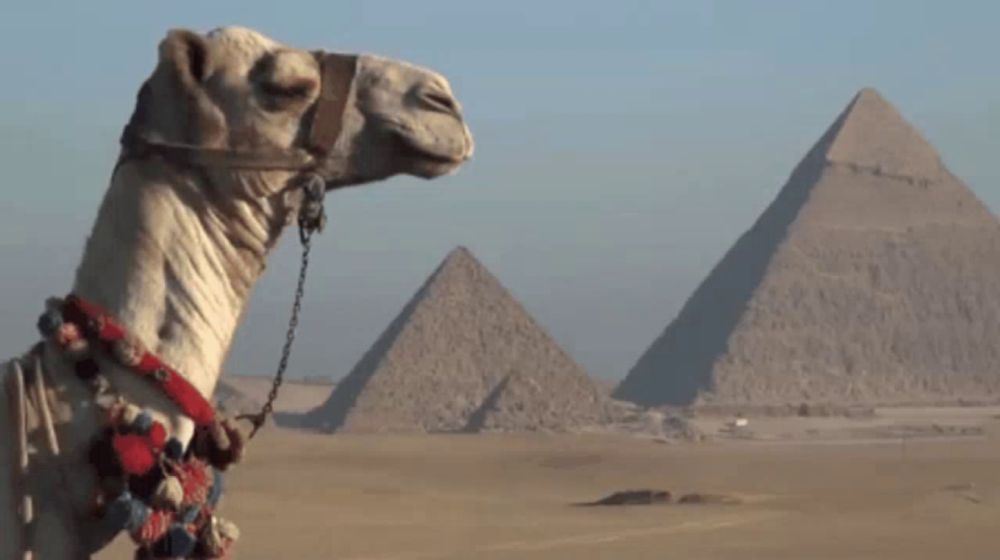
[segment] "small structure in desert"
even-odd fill
[[[800,403],[933,403],[996,400],[1000,395],[1000,226],[986,206],[945,166],[935,149],[874,89],[862,89],[799,164],[773,202],[708,275],[673,320],[636,363],[613,396],[645,405],[730,405],[752,410],[754,405]]]

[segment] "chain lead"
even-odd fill
[[[276,373],[266,401],[259,413],[239,415],[237,419],[247,419],[253,424],[248,438],[253,438],[272,413],[274,403],[278,395],[290,357],[298,325],[308,269],[312,235],[323,230],[326,220],[323,203],[326,190],[324,179],[313,173],[303,183],[303,200],[299,210],[298,220],[299,234],[302,250],[300,269],[292,308],[285,340]]]

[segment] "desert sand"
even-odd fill
[[[248,459],[229,475],[222,514],[236,521],[244,532],[235,557],[245,560],[278,558],[358,560],[563,559],[883,559],[995,558],[1000,548],[1000,422],[997,408],[879,410],[874,418],[751,418],[752,439],[723,436],[724,418],[696,420],[713,438],[705,443],[672,444],[622,436],[519,434],[451,435],[328,435],[267,428],[253,444]],[[663,488],[677,495],[693,491],[725,494],[742,499],[741,505],[665,505],[614,507],[574,506],[626,488]],[[892,437],[881,428],[932,425],[979,427],[980,435]],[[98,558],[130,558],[129,542],[121,540]]]

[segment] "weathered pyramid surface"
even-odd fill
[[[995,218],[965,185],[947,171],[933,147],[873,89],[862,90],[797,167],[771,205],[714,268],[658,339],[652,344],[615,391],[615,396],[643,404],[836,402],[923,403],[998,399],[1000,392],[1000,229]]]
[[[596,386],[583,369],[557,345],[503,286],[467,249],[459,247],[450,253],[350,373],[335,389],[326,403],[307,414],[305,424],[319,429],[349,432],[468,431],[493,430],[567,430],[604,422],[611,409],[610,399]]]

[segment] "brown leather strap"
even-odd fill
[[[331,152],[341,132],[343,124],[343,115],[353,82],[357,67],[357,56],[328,53],[318,51],[314,53],[320,65],[321,90],[315,106],[309,138],[309,149],[318,154],[327,154]]]
[[[217,148],[209,148],[192,145],[152,140],[130,126],[126,126],[122,134],[121,143],[125,150],[120,159],[143,158],[156,153],[176,163],[199,166],[257,170],[283,170],[296,171],[309,168],[315,164],[313,156],[303,150],[297,149],[280,150],[276,149],[259,149],[251,151]]]
[[[331,160],[330,155],[343,128],[343,115],[357,69],[357,56],[326,53],[319,51],[313,53],[319,63],[321,75],[321,90],[313,112],[306,148],[244,150],[206,147],[151,139],[132,125],[126,125],[121,137],[123,152],[115,169],[128,159],[140,159],[156,154],[180,165],[255,170],[314,171],[331,184],[335,184],[339,174],[343,173],[344,162]]]

